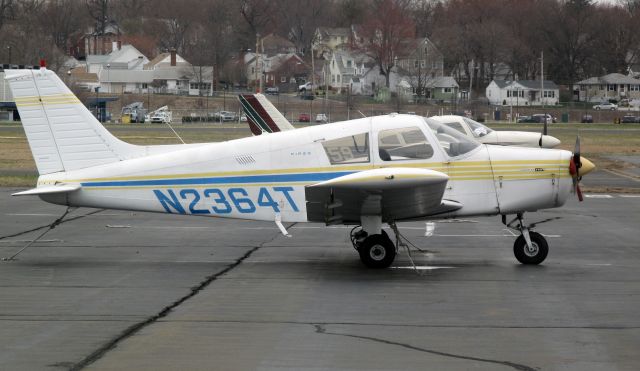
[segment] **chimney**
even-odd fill
[[[172,66],[176,66],[176,49],[174,48],[173,47],[170,51],[171,55],[170,64]]]

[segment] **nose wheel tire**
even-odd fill
[[[396,253],[395,247],[392,241],[385,235],[377,234],[375,235],[370,235],[364,239],[359,246],[358,251],[363,264],[370,268],[387,268],[393,263]]]
[[[521,235],[515,240],[513,248],[516,259],[521,263],[527,265],[536,265],[542,263],[548,255],[548,244],[545,238],[539,233],[530,231],[529,233],[531,241],[531,248],[528,247],[525,238]]]

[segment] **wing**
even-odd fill
[[[461,203],[442,199],[449,177],[445,174],[434,170],[413,168],[383,168],[364,171],[336,178],[306,187],[305,192],[307,204],[307,217],[309,221],[323,222],[327,224],[344,224],[359,223],[361,215],[382,215],[382,221],[414,219],[440,214],[456,210],[462,207]]]

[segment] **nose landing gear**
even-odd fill
[[[506,215],[502,216],[503,223],[509,228],[518,231],[522,234],[515,240],[513,248],[514,254],[516,258],[521,264],[530,265],[536,265],[542,263],[546,258],[548,254],[548,243],[542,234],[530,230],[531,226],[525,226],[522,213],[518,213],[516,217],[510,222],[506,224]],[[512,225],[517,222],[516,226]]]

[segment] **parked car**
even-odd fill
[[[312,88],[316,88],[318,87],[314,85],[310,82],[307,82],[307,83],[300,85],[299,84],[298,91],[301,92],[305,92],[309,90],[312,90]]]
[[[552,116],[549,114],[533,114],[532,117],[533,118],[536,120],[538,120],[534,122],[543,123],[545,119],[545,117],[548,124],[551,123],[555,123],[557,122],[557,118]]]
[[[224,111],[220,111],[215,113],[214,112],[213,116],[216,121],[228,122],[229,121],[235,121],[236,119],[236,115],[234,112]]]
[[[265,91],[266,94],[271,95],[279,95],[279,88],[277,87],[267,87]]]
[[[615,104],[608,102],[604,102],[593,106],[593,109],[598,110],[617,110],[618,106]]]
[[[150,118],[150,122],[153,123],[170,123],[172,118],[171,116],[171,112],[163,111],[159,111],[161,112],[156,112],[151,115]]]
[[[640,116],[637,117],[632,115],[626,115],[622,117],[621,123],[640,123]]]
[[[581,123],[593,123],[593,116],[588,114],[584,114],[581,119]]]
[[[301,122],[310,122],[310,115],[306,113],[301,113],[298,118],[298,121]]]
[[[517,123],[537,123],[540,121],[538,121],[534,118],[531,116],[521,116],[517,118]]]
[[[315,121],[318,122],[325,122],[325,124],[328,120],[327,115],[323,113],[320,113],[316,115]]]

